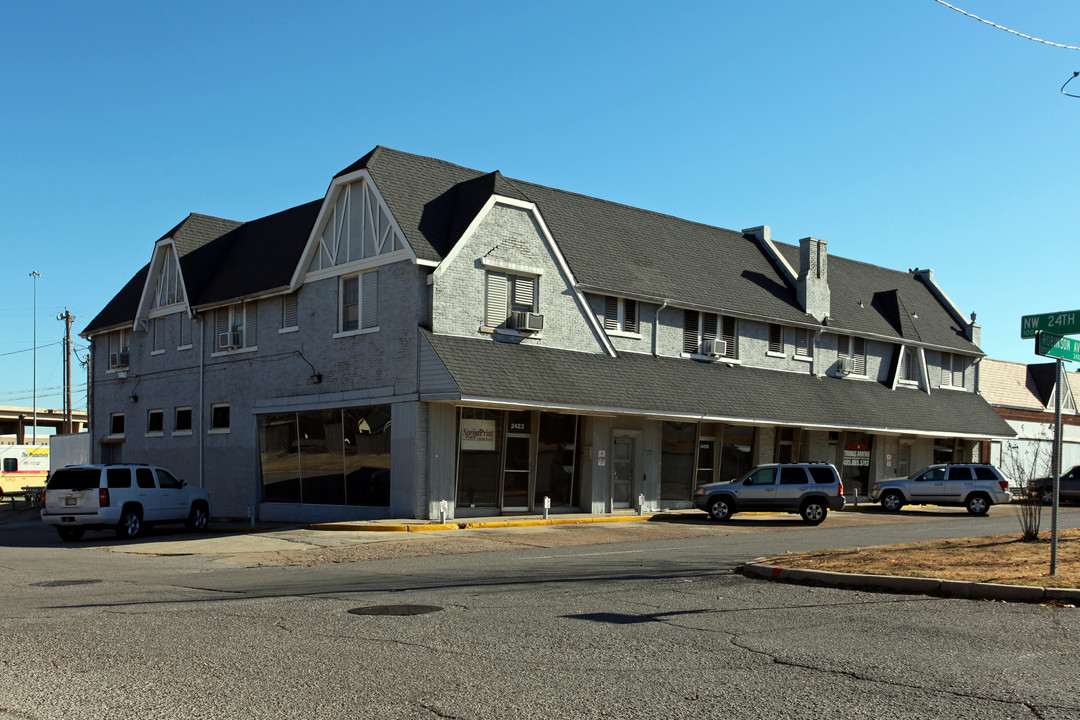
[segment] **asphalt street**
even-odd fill
[[[895,516],[871,513],[836,513],[817,529],[783,518],[749,518],[723,526],[695,520],[425,533],[413,538],[353,538],[290,527],[250,536],[231,534],[198,536],[163,530],[137,543],[123,543],[105,535],[68,545],[30,521],[0,524],[0,718],[713,718],[1079,718],[1075,669],[1080,641],[1080,610],[785,585],[747,578],[732,572],[737,565],[762,555],[826,547],[846,547],[1017,531],[1017,522],[1010,508],[996,508],[990,517],[915,511]],[[1080,525],[1080,508],[1062,512],[1062,528]],[[346,561],[364,547],[377,559]],[[262,564],[285,553],[288,564]]]

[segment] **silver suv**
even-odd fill
[[[871,501],[879,502],[885,510],[894,512],[909,504],[925,504],[965,507],[972,515],[985,515],[992,504],[1009,503],[1013,496],[1008,492],[1009,480],[994,465],[975,463],[932,465],[907,478],[875,482],[871,489],[870,494]]]
[[[41,518],[45,523],[56,527],[60,537],[66,541],[79,540],[86,529],[114,529],[119,538],[136,538],[144,528],[159,522],[184,522],[190,530],[200,531],[206,529],[209,518],[209,502],[205,490],[188,485],[161,467],[138,464],[97,464],[65,467],[53,471],[42,495]]]
[[[741,479],[704,485],[697,488],[694,498],[694,506],[706,512],[713,520],[726,521],[736,512],[763,511],[799,513],[805,522],[816,525],[825,519],[829,510],[841,510],[845,503],[843,485],[834,466],[826,463],[785,463],[758,466]]]

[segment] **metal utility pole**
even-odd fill
[[[71,335],[71,325],[75,318],[66,307],[63,313],[57,315],[57,320],[65,321],[65,332],[63,356],[65,381],[64,388],[64,432],[69,435],[72,431],[73,418],[72,399],[72,367],[71,356],[72,352]]]
[[[37,352],[37,325],[36,302],[36,288],[37,278],[41,276],[37,271],[33,271],[29,274],[33,279],[33,325],[34,329],[33,338],[33,413],[32,444],[36,445],[37,408],[36,395],[36,378],[37,364],[36,360]]]

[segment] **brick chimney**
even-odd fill
[[[813,237],[800,239],[800,262],[797,283],[798,300],[805,311],[821,323],[830,313],[831,302],[828,280],[827,242]]]

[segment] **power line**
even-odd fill
[[[0,353],[0,357],[2,357],[39,350],[63,344],[61,340],[56,342],[20,350],[5,352],[7,353]]]
[[[1044,44],[1065,49],[1080,50],[1080,47],[1062,44],[1049,41],[1028,35],[1009,28],[985,19],[961,9],[943,0],[936,0],[934,1],[966,16],[974,19],[1020,37]]]

